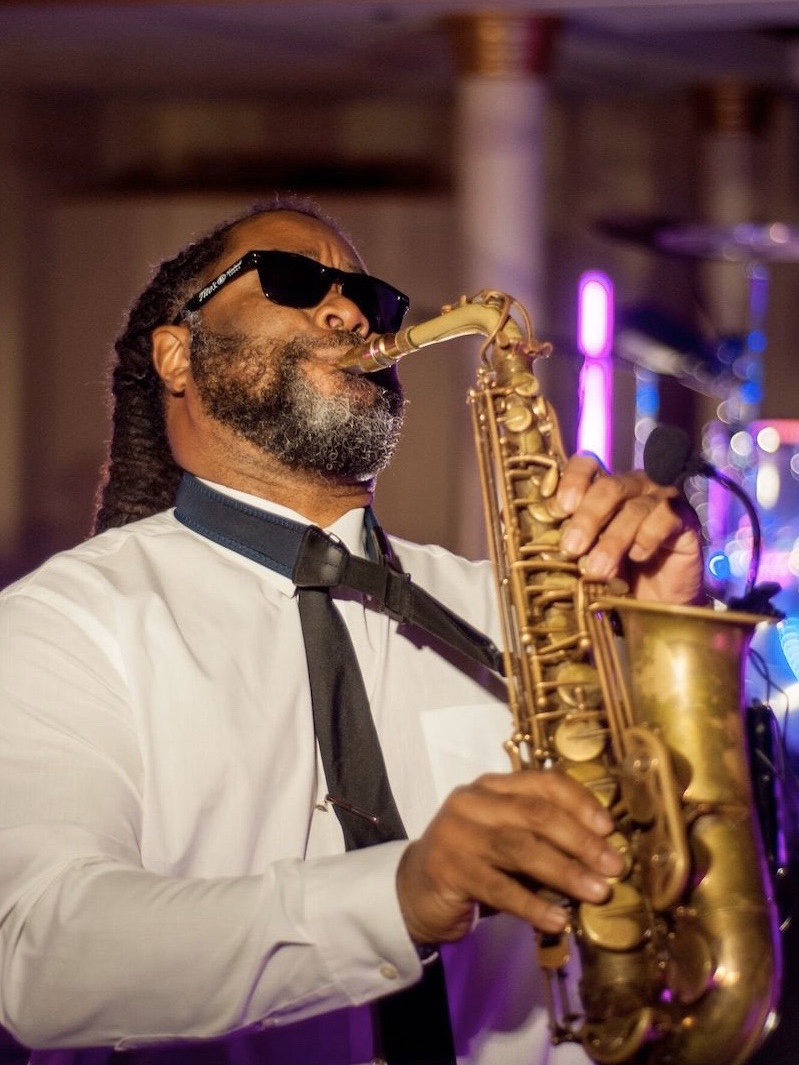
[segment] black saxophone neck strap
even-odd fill
[[[253,560],[291,579],[298,588],[348,588],[365,594],[374,608],[400,622],[417,627],[480,664],[498,673],[503,669],[501,653],[492,641],[412,581],[409,575],[403,572],[370,507],[366,511],[367,548],[374,558],[370,560],[354,557],[343,544],[314,525],[305,525],[259,509],[216,491],[190,474],[184,474],[177,494],[175,516],[182,523],[196,532]]]

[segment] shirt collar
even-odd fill
[[[365,508],[361,507],[348,511],[324,530],[340,539],[351,553],[360,557],[367,557],[366,547]],[[248,493],[202,478],[197,478],[212,489],[261,510],[284,517],[304,525],[312,524],[308,518],[290,508]]]

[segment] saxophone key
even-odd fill
[[[568,937],[564,935],[541,935],[537,936],[537,960],[542,969],[549,972],[556,972],[566,968],[571,958],[571,954]]]
[[[649,932],[649,913],[642,896],[629,882],[618,882],[611,885],[611,894],[608,900],[600,904],[583,902],[578,906],[579,921],[582,933],[592,946],[620,953],[634,950],[646,940]]]
[[[605,809],[610,809],[615,800],[618,793],[618,785],[614,776],[610,774],[604,766],[595,762],[581,762],[564,767],[566,774],[589,789]],[[624,838],[619,832],[614,835]]]

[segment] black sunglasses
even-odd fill
[[[354,303],[368,320],[371,331],[381,334],[398,330],[409,305],[409,298],[388,283],[364,273],[348,272],[324,265],[315,260],[300,254],[276,250],[251,250],[221,273],[188,301],[178,320],[184,313],[197,310],[227,284],[250,270],[256,269],[264,296],[276,304],[296,308],[310,308],[320,303],[333,285],[339,285],[341,294]]]

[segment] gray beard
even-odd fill
[[[296,339],[271,348],[251,342],[244,334],[216,334],[196,326],[192,330],[191,365],[198,393],[206,413],[291,469],[311,471],[355,481],[369,481],[389,463],[399,439],[404,413],[403,391],[394,372],[360,377],[349,376],[345,388],[333,395],[320,394],[306,377],[303,367],[313,356],[314,342]],[[360,340],[352,334],[338,334],[319,342],[318,347],[341,346],[343,351]]]

